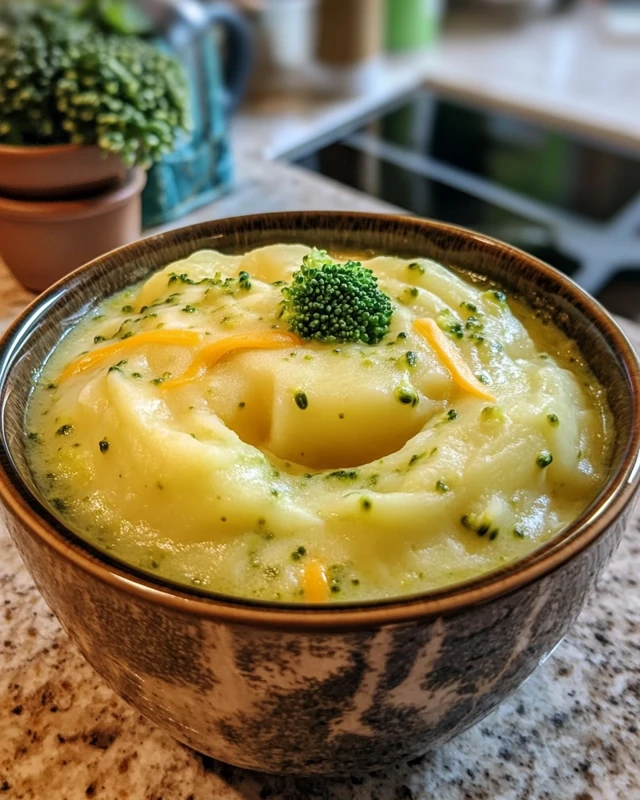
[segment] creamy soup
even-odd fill
[[[613,427],[605,392],[588,369],[575,343],[516,297],[426,259],[379,256],[359,263],[297,245],[275,245],[236,256],[201,250],[100,303],[63,338],[43,367],[28,408],[26,432],[33,474],[52,511],[91,544],[134,566],[180,583],[235,596],[290,602],[351,601],[416,593],[471,578],[522,557],[571,523],[593,499],[606,476]]]

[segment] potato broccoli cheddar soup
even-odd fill
[[[585,364],[576,345],[538,313],[496,287],[426,260],[381,256],[357,262],[299,245],[274,245],[237,256],[202,250],[99,304],[64,337],[42,369],[27,412],[27,435],[32,469],[39,488],[56,515],[91,544],[134,566],[174,581],[225,594],[274,601],[322,602],[385,598],[432,589],[473,577],[524,556],[575,519],[594,497],[606,478],[613,428],[605,393]]]

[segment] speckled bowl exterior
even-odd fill
[[[418,756],[477,722],[520,685],[566,634],[620,539],[640,483],[640,369],[629,344],[604,310],[560,273],[513,248],[462,229],[406,217],[314,212],[278,214],[215,221],[154,237],[106,255],[64,279],[35,301],[16,321],[3,338],[0,355],[0,495],[8,528],[44,598],[91,664],[119,694],[179,740],[222,761],[268,772],[347,774],[379,768],[397,760]],[[362,605],[280,606],[216,596],[169,584],[100,555],[57,520],[40,501],[26,462],[23,437],[24,411],[36,371],[64,331],[98,300],[176,259],[206,246],[236,253],[275,242],[302,242],[340,251],[363,250],[412,257],[423,256],[489,276],[526,299],[578,342],[597,377],[607,388],[616,423],[616,442],[609,480],[596,500],[571,527],[520,561],[466,583],[421,595]]]

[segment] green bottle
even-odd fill
[[[385,42],[387,50],[398,51],[405,51],[425,48],[434,42],[438,35],[443,11],[444,0],[386,0],[386,11]]]

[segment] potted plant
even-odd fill
[[[172,150],[188,123],[186,78],[178,62],[149,42],[111,30],[93,12],[94,3],[49,2],[34,5],[18,1],[0,10],[0,253],[14,273],[28,288],[41,289],[77,265],[140,234],[140,193],[144,185],[144,169]],[[40,256],[34,265],[34,238],[40,239]]]

